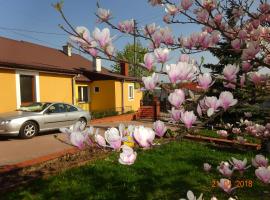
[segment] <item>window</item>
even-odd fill
[[[94,87],[94,89],[95,93],[99,93],[100,92],[100,88],[98,87]]]
[[[54,104],[49,107],[47,112],[50,113],[62,113],[67,112],[67,106],[66,108],[65,104],[57,103],[58,104]]]
[[[66,107],[68,112],[74,112],[79,110],[75,107],[67,104],[65,104]]]
[[[128,98],[130,99],[134,99],[134,85],[129,85],[128,88]]]
[[[79,86],[78,89],[78,101],[81,102],[88,102],[89,100],[89,91],[88,86]]]
[[[23,105],[27,104],[32,103],[35,101],[35,80],[34,76],[28,75],[20,75],[20,92],[21,104]]]

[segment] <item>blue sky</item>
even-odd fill
[[[67,42],[68,37],[58,26],[58,24],[64,24],[62,19],[52,6],[57,1],[51,0],[0,0],[0,16],[1,20],[0,27],[0,35],[6,37],[18,40],[23,40],[59,49]],[[147,0],[99,0],[101,7],[110,9],[113,14],[113,22],[118,24],[119,21],[132,18],[137,20],[140,26],[150,23],[155,22],[163,26],[162,18],[164,14],[163,8],[152,7],[147,2]],[[75,26],[86,26],[91,31],[97,26],[101,28],[105,25],[96,23],[96,18],[94,14],[96,10],[96,0],[64,0],[64,11],[71,23]],[[184,35],[188,35],[192,32],[196,31],[200,31],[200,27],[192,25],[179,25],[171,27],[176,36]],[[117,49],[122,49],[127,42],[133,42],[132,37],[123,36],[114,43]],[[206,62],[216,63],[218,61],[208,53],[202,54],[205,58]],[[180,53],[177,52],[172,55],[171,63],[175,61]],[[32,31],[44,32],[47,34],[35,33],[31,32]],[[113,32],[113,34],[118,36],[122,35],[118,32]],[[30,31],[29,32],[20,30],[9,30],[11,29],[21,29]],[[195,57],[199,61],[201,55],[196,55]],[[146,45],[145,41],[141,40],[142,44]],[[109,66],[109,63],[105,62],[105,66]]]

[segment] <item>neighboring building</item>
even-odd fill
[[[119,111],[139,110],[140,105],[140,101],[142,97],[142,92],[135,87],[138,79],[127,76],[129,67],[125,64],[121,64],[122,68],[122,74],[113,73],[101,66],[101,62],[98,58],[94,63],[83,57],[76,54],[72,54],[70,46],[64,46],[62,50],[55,49],[23,41],[18,41],[0,37],[0,112],[12,111],[21,106],[32,102],[45,101],[57,101],[70,103],[78,105],[83,108],[90,111],[96,111],[109,109]]]

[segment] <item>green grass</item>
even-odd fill
[[[250,165],[251,159],[257,152],[244,152],[221,149],[198,143],[187,141],[181,142],[174,142],[149,150],[138,150],[138,157],[134,165],[130,166],[124,166],[117,163],[119,153],[114,153],[106,159],[100,160],[78,168],[68,170],[65,172],[47,179],[38,179],[26,186],[18,188],[16,191],[0,196],[1,199],[9,200],[10,199],[50,199],[61,200],[112,199],[138,199],[142,200],[149,199],[166,199],[171,200],[186,197],[186,192],[191,189],[197,196],[203,191],[205,199],[209,199],[212,194],[216,195],[219,199],[229,199],[218,187],[212,187],[212,181],[223,177],[217,173],[216,166],[223,160],[228,160],[233,156],[239,159],[247,158]],[[237,189],[237,197],[242,200],[257,199],[263,190],[269,190],[258,181],[254,174],[254,167],[245,172],[245,177],[236,177],[240,180],[249,179],[253,181],[253,187],[249,188],[245,187],[241,189]],[[206,173],[201,169],[204,162],[212,164],[213,168],[211,173]]]

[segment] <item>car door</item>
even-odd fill
[[[44,124],[43,124],[44,129],[57,129],[63,127],[65,127],[67,123],[68,118],[67,120],[66,114],[67,112],[65,104],[61,103],[54,103],[56,104],[52,104],[46,111],[43,116],[44,118]]]
[[[71,105],[67,104],[65,104],[67,113],[66,112],[67,124],[65,125],[69,126],[74,124],[78,121],[80,116],[79,113],[78,109],[75,107]]]

